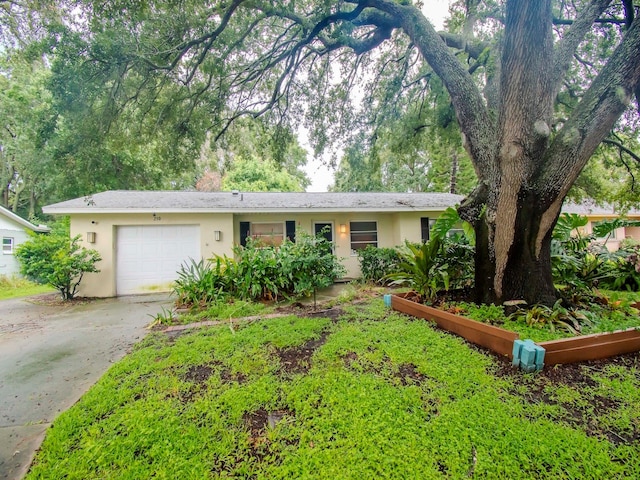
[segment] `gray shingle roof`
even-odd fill
[[[620,211],[610,204],[598,205],[591,202],[585,202],[581,204],[578,204],[570,202],[565,202],[562,209],[562,213],[571,213],[585,216],[589,215],[596,216],[607,216],[616,217],[620,215]],[[640,215],[640,210],[632,209],[627,212],[625,212],[627,216],[635,216]]]
[[[1,206],[0,207],[0,214],[21,225],[35,232],[41,233],[45,233],[51,231],[48,227],[44,225],[36,225],[24,219],[18,215],[7,209]]]
[[[446,193],[306,193],[207,192],[187,191],[108,191],[49,205],[43,208],[44,213],[51,214],[130,212],[246,212],[266,212],[323,211],[440,211],[460,203],[464,196]]]

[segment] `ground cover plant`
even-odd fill
[[[386,309],[380,299],[345,306],[310,317],[291,316],[237,325],[233,330],[223,324],[175,337],[158,331],[149,335],[131,354],[116,365],[71,409],[56,418],[26,478],[340,478],[349,479],[374,478],[639,478],[640,472],[640,358],[637,354],[579,366],[562,366],[534,375],[512,370],[508,362],[478,349],[424,321],[408,317]]]

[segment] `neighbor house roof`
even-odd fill
[[[564,213],[576,214],[586,216],[618,217],[622,215],[620,211],[618,210],[611,204],[597,205],[591,202],[586,202],[581,204],[577,204],[570,202],[565,202],[561,211]],[[640,210],[632,209],[625,213],[626,216],[640,216]]]
[[[402,211],[440,211],[460,203],[464,196],[446,193],[322,193],[272,192],[264,193],[250,192],[148,191],[107,191],[98,194],[49,205],[43,208],[43,212],[49,214],[161,212],[167,213],[176,212],[246,213],[257,212],[274,213],[278,212],[339,211],[397,212]]]
[[[0,207],[0,215],[5,217],[17,224],[23,227],[39,233],[46,233],[50,231],[49,227],[42,225],[36,225],[24,219],[18,215],[7,209],[1,206]]]

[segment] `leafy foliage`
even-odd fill
[[[430,231],[430,241],[417,245],[406,242],[404,249],[400,251],[401,260],[395,272],[390,273],[385,277],[393,284],[409,286],[419,294],[424,301],[431,302],[435,299],[438,290],[448,290],[452,287],[457,288],[469,287],[473,284],[474,272],[474,251],[473,244],[475,240],[473,229],[469,228],[468,223],[461,220],[455,208],[450,207],[437,218]],[[465,236],[450,235],[451,230],[461,224],[464,225],[463,232]]]
[[[70,240],[66,234],[61,234],[54,231],[50,234],[32,234],[31,239],[19,245],[15,253],[21,264],[21,271],[26,277],[39,283],[46,283],[57,289],[64,300],[70,300],[76,295],[78,287],[85,273],[99,272],[96,266],[97,262],[101,261],[101,257],[97,251],[84,248],[80,244],[80,234]]]
[[[396,272],[392,273],[387,276],[392,285],[405,285],[410,287],[421,297],[423,301],[432,302],[435,298],[438,291],[441,287],[448,288],[449,284],[447,271],[444,269],[438,269],[438,257],[442,244],[442,240],[438,237],[434,237],[427,242],[417,245],[406,241],[405,250],[401,252],[401,261]]]
[[[516,321],[521,321],[527,325],[541,328],[547,325],[551,331],[560,328],[572,334],[577,335],[581,333],[584,326],[591,326],[592,324],[588,316],[581,311],[576,309],[568,309],[562,306],[562,299],[559,299],[553,307],[549,307],[544,305],[535,305],[524,308],[518,308],[515,312],[511,314],[510,318]]]
[[[222,186],[224,190],[254,191],[258,192],[279,191],[283,192],[292,191],[302,191],[304,186],[300,179],[291,174],[271,160],[266,160],[260,161],[255,158],[244,159],[238,157],[222,179]]]
[[[175,281],[173,287],[173,291],[177,298],[176,303],[180,305],[195,306],[203,306],[225,297],[228,295],[230,280],[229,276],[225,274],[226,263],[224,258],[216,258],[212,264],[204,259],[197,261],[190,259],[186,264],[182,264],[178,272],[178,277]]]
[[[611,253],[601,244],[596,241],[600,238],[606,238],[616,229],[628,226],[637,226],[639,222],[618,218],[598,223],[594,226],[592,234],[584,235],[579,229],[587,224],[587,218],[577,215],[562,214],[554,231],[554,239],[552,243],[552,271],[554,275],[554,281],[558,284],[563,285],[574,291],[585,291],[595,287],[617,290],[640,290],[640,266],[638,262],[639,246],[622,244],[620,249],[615,252]]]
[[[309,295],[319,289],[330,285],[344,272],[344,268],[333,253],[332,243],[320,234],[315,237],[303,232],[296,232],[296,242],[286,240],[279,246],[265,245],[256,240],[249,238],[246,246],[236,246],[234,250],[235,258],[223,257],[216,257],[211,261],[192,261],[188,264],[182,265],[174,288],[179,304],[190,306],[198,305],[202,306],[231,296],[243,299],[260,299],[277,300],[283,296],[294,295]]]
[[[385,284],[388,280],[387,276],[396,270],[401,260],[401,256],[397,249],[393,248],[379,247],[369,245],[365,248],[357,251],[358,259],[363,280],[369,282],[380,284]]]

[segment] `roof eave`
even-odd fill
[[[387,213],[400,212],[418,212],[427,211],[432,212],[443,211],[449,207],[441,206],[427,206],[423,207],[417,206],[410,207],[406,206],[401,208],[393,207],[357,207],[353,208],[331,207],[324,208],[320,207],[272,208],[167,208],[158,207],[138,208],[86,208],[82,207],[70,208],[46,207],[42,208],[44,213],[53,215],[102,214],[136,214],[159,213],[169,214],[170,213],[216,213],[239,214],[264,213],[337,213],[366,212],[370,213],[381,212]]]

